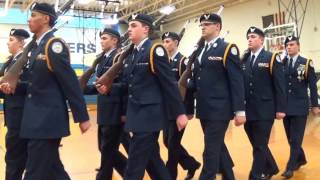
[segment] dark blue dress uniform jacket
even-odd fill
[[[120,119],[122,107],[121,106],[121,89],[119,83],[120,76],[116,78],[113,82],[111,89],[111,90],[108,94],[104,95],[99,93],[96,89],[95,85],[89,85],[85,88],[84,93],[87,94],[98,94],[97,103],[97,123],[100,125],[114,125],[119,124],[121,123]],[[116,49],[110,53],[108,57],[103,56],[103,58],[101,62],[97,65],[96,72],[96,76],[99,77],[103,75],[113,64],[113,62],[114,58],[117,53]]]
[[[171,109],[172,117],[176,117],[181,114],[185,113],[181,97],[175,79],[171,72],[168,56],[163,47],[159,45],[152,50],[151,51],[152,41],[148,39],[143,44],[139,51],[138,51],[133,58],[133,53],[129,55],[124,66],[124,83],[128,93],[127,113],[127,121],[125,125],[125,130],[133,132],[152,132],[159,131],[168,125],[168,117],[167,106]],[[154,73],[152,71],[151,67],[153,67]],[[151,62],[150,59],[154,59]]]
[[[288,58],[283,59],[285,63],[286,85],[287,95],[288,93],[287,100],[288,104],[286,110],[287,115],[308,115],[309,109],[308,86],[310,90],[310,98],[312,107],[318,107],[318,96],[316,83],[317,81],[314,68],[311,60],[307,60],[305,57],[298,56],[297,61],[296,59],[293,69],[289,72]]]
[[[285,112],[286,104],[285,81],[284,72],[284,68],[279,56],[270,52],[266,51],[262,49],[256,60],[252,69],[250,67],[250,55],[245,59],[243,61],[242,68],[244,73],[246,96],[246,115],[248,120],[274,120],[276,112]]]
[[[49,32],[44,37],[36,49],[32,50],[31,56],[29,59],[29,78],[23,116],[20,135],[24,138],[39,139],[61,138],[70,134],[69,126],[68,105],[69,104],[75,122],[81,122],[89,119],[85,103],[78,80],[75,73],[70,64],[70,56],[68,47],[61,39],[57,38],[53,39],[53,33]]]
[[[4,115],[5,125],[9,128],[20,129],[21,120],[22,120],[24,102],[25,98],[26,85],[25,81],[28,79],[27,73],[28,75],[27,70],[28,69],[24,68],[22,73],[20,76],[20,83],[18,83],[18,85],[14,94],[4,95],[3,94],[4,102],[3,106],[4,108]],[[18,54],[14,59],[12,57],[6,62],[2,68],[7,69],[11,67],[21,55],[22,54]]]
[[[234,116],[234,112],[239,111],[245,111],[244,98],[244,86],[242,72],[240,68],[240,61],[238,48],[233,43],[228,47],[229,44],[220,39],[216,39],[216,47],[210,47],[206,53],[203,53],[200,64],[198,59],[195,59],[192,80],[188,83],[189,88],[193,88],[196,92],[196,99],[197,105],[196,112],[196,116],[201,119],[212,120],[231,120]]]

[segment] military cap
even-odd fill
[[[286,47],[288,42],[293,41],[297,41],[299,44],[299,39],[296,37],[292,35],[291,36],[287,36],[284,43],[285,47]]]
[[[30,37],[29,33],[25,30],[23,29],[16,29],[14,28],[10,30],[10,34],[8,35],[13,36],[15,36],[22,37],[26,39]]]
[[[153,21],[154,21],[152,17],[150,15],[144,14],[133,14],[128,18],[128,22],[134,21],[138,21],[143,23],[147,25],[152,28],[153,28]]]
[[[247,35],[248,37],[248,34],[253,33],[258,35],[262,37],[266,37],[265,36],[264,32],[260,29],[256,27],[252,26],[247,30],[246,36]]]
[[[120,35],[119,32],[111,28],[104,28],[104,30],[100,32],[100,36],[102,36],[104,34],[108,34],[117,38],[120,39]]]
[[[207,14],[209,13],[201,15],[200,19],[200,23],[203,21],[207,21],[217,23],[222,24],[222,21],[220,16],[214,13],[212,14]]]
[[[34,3],[31,7],[31,11],[34,11],[39,12],[43,14],[49,15],[54,21],[57,19],[57,15],[55,10],[53,6],[47,3],[36,3],[38,2]]]
[[[162,40],[167,39],[165,38],[170,38],[174,40],[180,41],[180,38],[178,34],[174,32],[165,32],[162,36]]]

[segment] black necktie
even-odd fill
[[[138,48],[134,48],[133,53],[133,59],[138,53]]]
[[[293,67],[293,59],[291,58],[289,59],[290,63],[289,61],[289,68],[288,66],[289,72],[290,73],[291,73],[293,69],[292,65]]]
[[[255,55],[252,55],[250,61],[250,65],[251,69],[252,69],[254,65]]]
[[[205,46],[203,54],[208,50],[208,42]]]
[[[134,48],[134,51],[133,49],[130,63],[133,63],[134,59],[137,55],[138,53],[138,49],[136,48]]]

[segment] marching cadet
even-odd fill
[[[21,84],[19,84],[15,94],[4,95],[4,120],[8,130],[5,138],[6,150],[5,158],[6,166],[5,176],[5,180],[14,180],[21,179],[24,171],[27,157],[27,140],[19,137],[20,128],[23,112],[23,107],[25,96],[25,92],[26,84],[24,83],[27,79],[27,70],[28,69],[24,68],[20,77]],[[26,30],[22,29],[11,29],[8,40],[7,44],[9,51],[11,55],[6,63],[5,62],[1,69],[1,76],[3,76],[5,71],[12,66],[21,55],[25,43],[25,39],[29,38],[29,34]]]
[[[285,46],[287,54],[284,60],[285,66],[285,73],[286,79],[287,101],[286,116],[283,121],[286,134],[288,142],[290,146],[290,155],[285,172],[281,175],[287,178],[291,178],[293,175],[295,170],[297,170],[303,165],[307,163],[304,151],[302,147],[302,143],[304,135],[309,108],[308,87],[310,90],[310,96],[312,111],[315,114],[319,113],[319,109],[317,87],[316,83],[317,81],[313,64],[312,60],[303,57],[299,55],[300,47],[300,43],[298,38],[294,36],[288,36],[285,41]]]
[[[271,131],[275,118],[280,119],[285,118],[285,106],[286,104],[285,99],[286,95],[285,90],[285,83],[283,65],[279,55],[275,53],[273,54],[263,49],[264,36],[264,32],[258,28],[254,27],[250,27],[247,32],[248,47],[249,51],[244,54],[242,68],[244,73],[246,96],[246,111],[247,121],[244,126],[246,133],[253,148],[253,161],[249,177],[250,180],[261,179],[269,179],[279,171],[276,163],[268,146],[269,139]]]
[[[84,90],[84,94],[98,94],[97,103],[97,111],[98,135],[98,139],[100,139],[101,157],[100,168],[96,178],[98,180],[112,180],[113,168],[114,166],[121,176],[123,176],[125,171],[126,163],[126,157],[119,151],[120,139],[123,132],[123,122],[121,122],[121,88],[118,81],[119,77],[115,79],[111,90],[108,94],[104,94],[101,90],[102,89],[93,85],[88,85]],[[117,53],[118,45],[120,41],[120,36],[119,32],[110,28],[105,28],[100,34],[101,44],[102,50],[106,53],[101,57],[102,59],[96,67],[96,73],[97,79],[104,73],[112,66],[114,58]]]
[[[129,23],[128,34],[134,46],[134,50],[130,52],[125,62],[123,71],[124,81],[124,89],[127,88],[128,96],[128,100],[126,112],[127,120],[125,126],[126,131],[131,132],[130,146],[128,156],[127,167],[124,180],[139,180],[143,179],[145,169],[149,161],[152,161],[159,177],[156,179],[171,180],[170,176],[160,156],[158,140],[160,130],[167,126],[169,116],[165,105],[169,105],[173,115],[177,120],[177,125],[180,131],[185,127],[188,121],[177,85],[171,73],[169,59],[163,46],[159,44],[155,44],[148,38],[152,31],[153,25],[153,17],[143,14],[134,14],[128,18]]]
[[[27,149],[27,153],[26,171],[24,176],[24,180],[41,180],[50,179],[69,180],[70,178],[64,168],[59,156],[58,148],[62,137],[70,135],[67,101],[72,112],[75,122],[80,122],[79,126],[83,134],[89,129],[90,125],[89,119],[85,103],[78,80],[75,73],[70,64],[70,56],[68,46],[62,39],[54,37],[52,29],[57,17],[54,7],[46,3],[34,3],[31,8],[31,16],[28,21],[30,31],[34,33],[36,40],[30,53],[28,73],[28,87],[27,87],[20,133],[21,138],[28,139]],[[7,82],[2,84],[6,93],[14,91]]]
[[[164,143],[168,150],[168,160],[166,165],[171,175],[172,179],[177,179],[177,167],[179,162],[183,169],[188,170],[186,180],[192,179],[196,171],[201,165],[195,158],[190,155],[187,151],[181,144],[181,140],[184,133],[184,130],[179,131],[177,127],[174,119],[169,121],[169,126],[163,130],[163,135]],[[166,49],[168,53],[170,63],[172,72],[176,79],[178,81],[186,67],[186,57],[181,54],[178,50],[178,46],[179,44],[180,38],[178,34],[174,32],[167,32],[162,35],[163,44]],[[194,111],[193,106],[193,98],[191,97],[191,102],[185,99],[185,106],[189,121],[193,118]],[[187,98],[190,96],[193,96],[193,94],[187,92]],[[168,111],[170,112],[170,108]]]
[[[220,16],[216,14],[203,14],[200,18],[200,25],[202,32],[202,37],[205,41],[205,46],[200,48],[200,53],[193,63],[193,75],[188,84],[188,88],[193,88],[196,94],[196,117],[199,118],[204,134],[205,148],[204,146],[203,160],[204,164],[200,176],[200,180],[207,180],[215,179],[218,172],[222,173],[223,179],[230,180],[235,179],[232,168],[233,163],[227,148],[224,142],[225,133],[231,119],[235,119],[235,125],[242,125],[246,120],[245,116],[244,93],[244,85],[242,73],[240,67],[240,61],[238,47],[234,44],[229,44],[219,37],[222,26],[222,21]]]

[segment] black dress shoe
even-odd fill
[[[306,164],[308,163],[306,161],[302,161],[298,163],[298,164],[294,169],[294,171],[299,170],[301,166],[302,166]]]
[[[262,180],[269,180],[275,175],[277,174],[263,174],[261,177]]]
[[[285,172],[280,175],[284,177],[287,179],[288,179],[294,176],[292,175],[294,174],[292,170],[286,170]]]
[[[193,169],[189,169],[186,178],[185,176],[185,180],[190,180],[194,177],[196,170],[200,168],[201,165],[198,161],[197,164]]]
[[[270,173],[270,171],[268,172],[264,172],[261,177],[261,179],[266,180],[270,180],[272,177],[273,176],[279,173],[279,169],[274,169],[276,170],[272,170]]]

